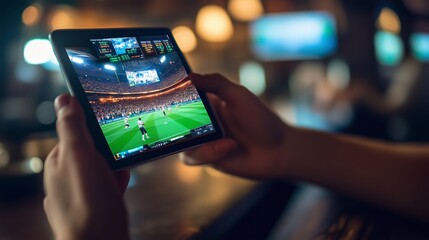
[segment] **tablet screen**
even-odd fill
[[[175,46],[172,42],[169,35],[158,35],[156,36],[129,36],[106,38],[91,38],[86,46],[66,47],[66,51],[75,72],[115,160],[120,160],[126,157],[167,147],[176,143],[210,134],[216,131],[200,95],[188,77],[188,73]]]

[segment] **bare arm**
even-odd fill
[[[315,183],[362,200],[429,223],[429,188],[426,184],[429,180],[429,146],[405,145],[397,145],[356,137],[332,134],[305,129],[296,128],[289,126],[282,121],[253,95],[245,89],[227,80],[219,75],[211,75],[207,76],[193,75],[192,79],[199,88],[214,95],[212,100],[227,130],[227,138],[217,141],[186,152],[184,161],[189,164],[210,164],[221,171],[249,178],[264,179],[288,179]]]
[[[427,184],[429,180],[429,146],[424,146],[386,143],[368,139],[348,136],[330,134],[302,129],[296,129],[293,135],[294,140],[285,146],[285,156],[288,156],[289,168],[284,170],[285,175],[297,180],[309,181],[382,207],[404,215],[408,215],[429,223],[429,188]]]

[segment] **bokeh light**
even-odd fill
[[[0,143],[0,168],[6,166],[8,164],[10,160],[10,156],[9,152],[6,147],[3,143]]]
[[[43,64],[49,62],[54,54],[52,48],[51,44],[48,39],[32,39],[27,42],[24,47],[24,58],[27,63],[36,65],[39,64]]]
[[[415,58],[420,61],[425,62],[429,62],[429,33],[415,33],[410,36],[410,40],[411,50]]]
[[[404,48],[403,43],[401,39],[398,35],[387,32],[380,31],[375,34],[374,42],[375,46],[375,51],[377,59],[382,65],[391,66],[396,66],[402,60],[404,53]]]
[[[239,71],[239,75],[240,83],[256,95],[260,95],[264,92],[266,88],[266,84],[265,73],[263,66],[257,62],[249,61],[250,62],[246,62],[241,65]]]
[[[68,6],[58,6],[57,8],[52,11],[48,20],[48,24],[49,24],[51,30],[72,28],[77,26],[76,20],[80,18],[77,17],[73,8]]]
[[[333,87],[337,90],[342,90],[346,88],[349,85],[350,81],[350,69],[346,61],[345,61],[341,59],[335,59],[328,64],[327,69],[327,79],[331,85]]]
[[[27,26],[32,26],[36,24],[37,24],[41,17],[41,7],[38,5],[30,5],[24,10],[21,17],[22,17],[22,22]]]
[[[54,123],[56,119],[56,116],[54,108],[54,103],[51,101],[46,101],[41,103],[40,103],[36,110],[36,116],[38,121],[42,124],[46,125]]]
[[[38,81],[43,75],[42,69],[40,69],[37,65],[29,64],[22,59],[16,64],[14,72],[16,73],[14,74],[17,81],[25,83],[34,83]]]
[[[194,33],[189,27],[185,26],[177,26],[172,30],[172,34],[173,34],[182,52],[187,53],[192,51],[196,48],[197,44],[197,40],[195,35]]]
[[[228,6],[228,10],[235,19],[242,21],[251,21],[263,15],[264,11],[263,6],[260,0],[230,0]]]
[[[39,173],[43,170],[43,166],[44,166],[43,162],[40,158],[36,157],[32,158],[28,161],[28,168],[34,173]]]
[[[378,25],[378,26],[382,31],[386,31],[394,33],[400,33],[401,29],[401,23],[399,18],[397,14],[391,9],[387,7],[386,7],[381,10],[377,21]]]
[[[234,28],[231,20],[226,11],[222,7],[214,5],[209,5],[200,9],[197,15],[196,20],[196,30],[200,37],[205,40],[211,42],[224,42],[230,40],[232,37],[234,32]]]

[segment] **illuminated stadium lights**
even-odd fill
[[[112,65],[106,64],[104,66],[105,69],[113,71],[116,71],[116,67]]]
[[[116,102],[126,100],[136,100],[150,98],[158,97],[159,96],[170,93],[180,88],[186,87],[187,86],[191,84],[191,81],[186,81],[183,83],[179,84],[179,85],[167,90],[160,92],[148,94],[137,96],[118,97],[114,98],[110,97],[106,98],[101,98],[98,100],[102,103],[111,102]]]
[[[84,63],[84,60],[82,58],[78,57],[71,57],[71,61],[75,62],[76,63],[80,64]]]
[[[24,58],[27,63],[35,65],[42,64],[49,62],[54,54],[52,48],[52,47],[48,39],[32,39],[25,44],[23,54],[24,52]]]
[[[160,60],[161,63],[164,63],[166,59],[165,55],[164,57],[163,55]]]

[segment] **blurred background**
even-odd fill
[[[287,122],[291,124],[325,131],[347,133],[398,142],[426,142],[429,138],[429,65],[429,2],[425,0],[320,0],[81,0],[22,0],[10,2],[1,9],[0,66],[0,197],[13,196],[40,190],[43,161],[56,142],[53,100],[59,93],[68,92],[48,39],[49,32],[55,29],[70,28],[131,27],[170,27],[193,71],[200,73],[218,72],[245,86],[262,99]],[[202,172],[190,174],[181,164],[174,166],[179,178],[184,177],[187,183],[198,181]],[[138,170],[145,174],[156,169],[155,165],[146,165]]]
[[[429,89],[428,77],[429,49],[429,4],[423,0],[346,1],[336,0],[281,1],[277,0],[161,0],[153,1],[121,0],[64,0],[60,1],[50,0],[28,1],[22,0],[11,3],[1,11],[2,36],[0,40],[0,173],[11,170],[11,164],[26,160],[26,165],[17,167],[19,171],[41,172],[45,156],[55,143],[53,99],[59,94],[67,90],[48,39],[49,32],[55,29],[68,28],[132,27],[165,26],[170,28],[194,71],[201,73],[218,72],[245,86],[267,103],[287,121],[291,124],[328,131],[354,134],[394,141],[426,141],[429,137],[429,99],[425,94]]]
[[[334,0],[281,1],[277,0],[161,0],[153,1],[121,0],[99,0],[95,1],[77,0],[41,0],[37,1],[14,1],[1,11],[2,36],[0,40],[0,176],[19,171],[40,172],[43,168],[43,159],[55,143],[53,99],[59,94],[67,90],[48,39],[49,32],[55,29],[66,28],[134,27],[165,26],[170,28],[194,71],[201,73],[218,72],[245,86],[265,101],[290,124],[328,131],[354,134],[400,142],[408,141],[417,142],[427,141],[429,137],[429,98],[425,95],[429,88],[428,78],[429,48],[429,4],[423,0],[348,1]]]

